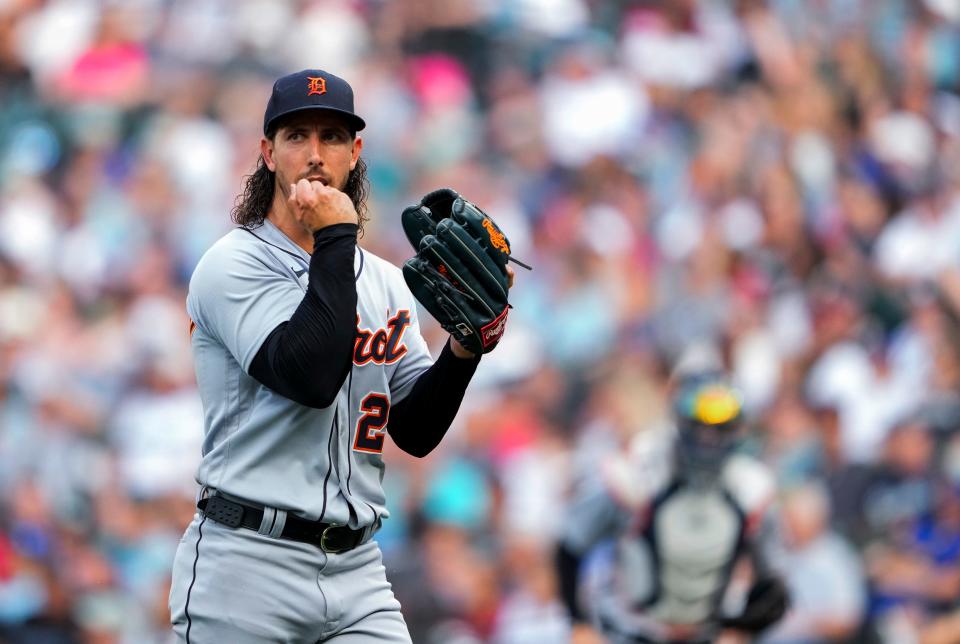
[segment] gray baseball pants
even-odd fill
[[[316,643],[355,644],[374,642],[410,644],[411,638],[386,576],[379,547],[373,539],[345,553],[329,554],[314,545],[275,538],[244,528],[229,528],[197,513],[182,538],[175,557],[169,602],[172,624],[179,641],[188,644]]]

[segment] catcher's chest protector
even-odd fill
[[[630,576],[631,558],[635,560],[644,551],[649,552],[647,564],[639,566],[650,571],[653,583],[645,599],[635,593],[632,598],[634,604],[645,604],[644,612],[662,622],[680,624],[700,624],[713,615],[727,585],[733,564],[737,557],[745,525],[745,517],[728,493],[722,489],[704,490],[676,485],[654,504],[650,523],[640,539],[646,547],[634,540],[634,548],[627,544],[623,551],[621,574]]]

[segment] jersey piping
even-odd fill
[[[335,410],[333,422],[328,435],[328,463],[327,472],[325,476],[323,487],[323,503],[321,513],[319,519],[321,522],[324,518],[327,507],[328,495],[328,485],[333,465],[333,458],[331,448],[334,432],[337,427],[338,414]]]
[[[187,621],[186,638],[186,644],[190,644],[190,633],[192,625],[192,619],[189,613],[189,606],[191,594],[197,577],[197,568],[199,557],[199,549],[202,538],[202,527],[206,520],[206,515],[198,525],[198,536],[195,548],[195,559],[193,563],[193,569],[191,581],[187,593],[184,610]]]
[[[246,231],[262,242],[300,260],[304,260],[302,257],[267,240],[253,232],[250,228],[244,227],[240,227],[240,229]],[[364,267],[364,254],[363,249],[358,246],[357,250],[359,253],[359,266],[355,276],[355,281],[359,279]]]
[[[346,481],[347,494],[353,495],[350,489],[350,483],[352,472],[353,450],[351,445],[350,428],[348,427],[346,439],[346,445],[348,457],[348,475]],[[351,366],[348,377],[347,398],[348,405],[350,406],[352,385],[353,363]],[[351,409],[348,408],[348,413],[347,417],[349,422]]]

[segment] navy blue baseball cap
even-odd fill
[[[365,126],[365,121],[354,113],[354,99],[352,87],[343,79],[320,69],[307,69],[282,77],[275,82],[264,115],[264,135],[266,136],[279,118],[294,113],[309,110],[325,110],[343,115],[354,132],[362,130]]]

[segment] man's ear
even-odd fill
[[[261,155],[267,168],[272,172],[275,172],[276,168],[276,164],[273,158],[273,140],[265,138],[261,138],[260,145]]]
[[[361,153],[363,145],[363,139],[359,137],[355,137],[353,144],[352,155],[350,166],[351,171],[355,168]]]

